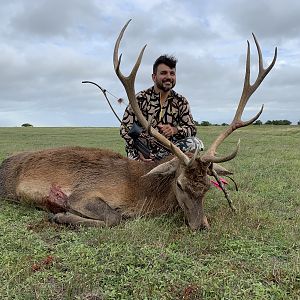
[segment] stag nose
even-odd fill
[[[189,227],[194,231],[199,230],[208,230],[210,227],[206,216],[204,216],[200,219],[202,220],[198,220],[193,222],[187,222],[189,223]]]
[[[209,224],[206,216],[203,216],[201,223],[201,229],[203,229],[207,230],[211,227],[210,226]]]

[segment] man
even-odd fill
[[[176,83],[176,65],[177,61],[174,57],[166,55],[161,55],[155,62],[153,66],[153,71],[152,78],[155,85],[146,90],[139,92],[136,96],[140,109],[148,121],[152,118],[151,125],[180,148],[183,152],[194,151],[198,148],[203,149],[203,145],[201,141],[195,137],[196,133],[196,129],[190,109],[189,104],[185,97],[181,96],[173,90]],[[155,159],[161,159],[171,153],[159,145],[153,138],[149,137],[146,133],[142,133],[141,137],[151,152],[150,158],[145,158],[143,154],[137,150],[134,144],[134,140],[128,134],[135,122],[140,126],[134,114],[130,105],[125,110],[120,129],[121,136],[125,139],[127,156],[132,159],[147,161]]]

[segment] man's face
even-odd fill
[[[176,82],[176,70],[175,68],[171,69],[171,68],[164,64],[160,64],[157,68],[157,72],[154,74],[152,74],[152,78],[156,87],[161,90],[165,92],[167,92],[173,88],[175,86]]]

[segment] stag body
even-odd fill
[[[52,149],[18,154],[5,160],[0,169],[0,197],[9,198],[22,202],[24,201],[46,210],[52,210],[51,201],[56,201],[51,194],[51,189],[56,188],[66,196],[66,211],[58,211],[52,219],[60,223],[83,224],[101,226],[110,226],[117,225],[124,218],[146,215],[158,215],[171,212],[179,208],[178,198],[180,190],[175,183],[178,175],[182,176],[178,163],[178,159],[172,159],[171,164],[178,172],[158,174],[152,173],[145,175],[159,165],[159,162],[147,163],[130,160],[117,153],[108,150],[74,147]],[[191,227],[195,229],[206,226],[205,218],[203,214],[203,207],[191,202],[184,204],[191,207],[182,207],[186,214],[187,219]],[[202,188],[199,184],[199,180],[195,180],[197,175],[194,170],[186,171],[186,177],[194,177],[183,180],[193,180],[195,184],[194,189],[198,191],[200,195],[204,195],[203,190],[207,190],[209,186],[209,181],[203,174],[199,174],[204,184]],[[204,222],[198,222],[202,218]]]

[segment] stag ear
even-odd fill
[[[232,175],[233,175],[233,172],[229,171],[225,168],[222,166],[218,164],[214,163],[213,166],[214,171],[219,175],[221,176]],[[209,167],[208,171],[208,175],[212,176],[213,175]]]
[[[171,159],[173,160],[168,161],[157,166],[150,171],[146,174],[141,177],[146,177],[150,175],[158,175],[156,174],[165,175],[169,175],[175,172],[178,166],[178,159],[176,158]]]

